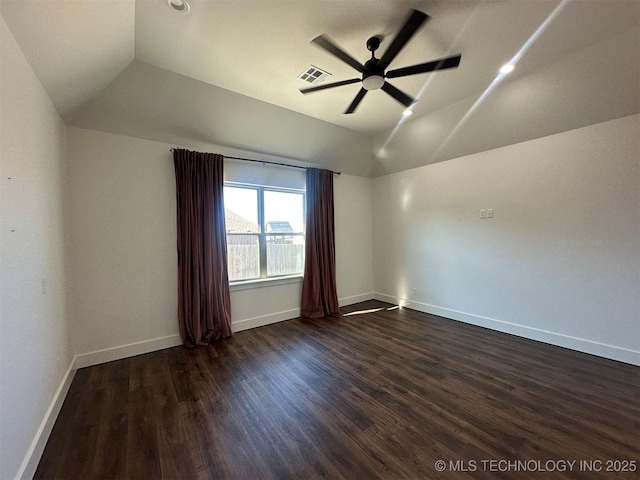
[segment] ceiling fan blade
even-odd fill
[[[344,113],[345,114],[349,114],[353,113],[368,91],[367,89],[361,88],[361,89],[356,96],[352,102]]]
[[[326,51],[330,53],[360,72],[364,72],[365,70],[364,66],[330,40],[326,35],[320,35],[312,40],[311,42],[322,48]]]
[[[413,35],[428,18],[431,18],[429,16],[417,10],[413,10],[398,33],[385,52],[380,61],[385,70]]]
[[[462,55],[452,56],[453,57],[444,58],[430,62],[419,64],[398,69],[387,72],[386,77],[391,78],[395,78],[445,69],[458,67]]]
[[[414,102],[415,104],[415,100],[403,92],[387,82],[380,88],[406,107],[410,107]]]
[[[361,78],[356,78],[332,83],[324,84],[317,86],[301,89],[300,90],[301,93],[305,94],[321,90],[347,85],[359,82],[361,82]]]

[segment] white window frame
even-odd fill
[[[224,187],[243,188],[257,191],[259,233],[248,233],[243,232],[233,233],[227,232],[225,236],[256,236],[258,239],[260,267],[260,276],[255,278],[235,280],[230,280],[229,285],[235,286],[282,280],[302,278],[303,272],[290,274],[275,275],[267,276],[267,237],[282,236],[286,237],[295,236],[301,237],[305,240],[306,230],[306,191],[302,189],[289,188],[250,184],[234,182],[224,182]],[[273,192],[293,193],[302,195],[303,215],[303,229],[302,233],[282,233],[266,232],[266,228],[264,210],[264,193],[268,191]],[[304,268],[304,257],[303,259],[303,270]]]

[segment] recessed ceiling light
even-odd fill
[[[513,64],[509,63],[502,66],[499,71],[503,74],[507,74],[513,71],[515,67]]]
[[[174,10],[180,13],[187,14],[190,10],[190,6],[187,0],[167,0],[168,5]]]
[[[413,110],[412,110],[409,108],[408,108],[404,110],[402,114],[405,117],[407,117],[413,114]]]

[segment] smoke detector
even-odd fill
[[[324,81],[327,77],[331,75],[330,73],[312,65],[310,65],[305,71],[297,77],[313,85],[319,84]]]

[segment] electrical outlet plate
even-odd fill
[[[480,212],[480,218],[482,219],[486,219],[487,217],[487,211],[485,209],[481,209]]]

